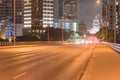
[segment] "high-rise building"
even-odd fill
[[[64,0],[54,0],[54,24],[53,22],[54,26],[53,24],[54,28],[60,28],[61,26],[59,23],[61,18],[62,20],[64,18],[63,14],[64,4]]]
[[[14,4],[14,0],[0,0],[0,27],[4,27],[4,28],[1,29],[5,29],[6,26],[7,27],[11,26],[8,24],[13,24],[14,22],[14,18],[15,18],[16,24],[16,36],[20,34],[17,34],[17,33],[22,30],[18,30],[22,28],[19,27],[23,27],[23,21],[24,23],[23,16],[23,9],[24,11],[23,6],[24,0],[16,0],[15,3],[15,7]],[[15,16],[14,15],[14,7],[15,9]],[[7,32],[5,30],[2,31]],[[4,35],[6,35],[5,32]],[[13,26],[11,27],[13,28]],[[15,29],[11,29],[13,30]],[[11,37],[13,37],[12,35]],[[6,28],[7,29],[9,28]]]
[[[119,11],[118,16],[118,33],[120,33],[120,3],[119,1],[118,8],[118,13]]]
[[[59,17],[55,17],[54,20],[55,20],[54,27],[57,28],[63,28],[68,30],[68,29],[77,31],[78,29],[78,24],[77,24],[79,21],[79,0],[55,0],[57,5],[56,5],[54,9],[55,9],[55,13],[57,13],[55,15]],[[73,28],[73,25],[75,29],[71,29]]]
[[[64,7],[63,12],[64,18],[70,19],[74,19],[77,20],[78,16],[78,4],[79,4],[78,0],[64,0]]]
[[[54,21],[58,21],[57,20],[59,17],[59,13],[58,15],[59,11],[59,0],[54,0]]]
[[[1,20],[8,20],[8,19],[12,21],[14,17],[14,0],[1,0],[0,4],[1,2],[0,6],[1,10],[0,8],[0,13],[1,17],[0,15]],[[16,22],[19,23],[23,23],[23,14],[22,16],[23,12],[23,0],[16,0],[16,4],[15,2],[16,6],[16,16],[15,16],[16,18]]]
[[[103,0],[103,4],[104,4],[102,9],[103,23],[105,27],[107,23],[108,30],[112,29],[113,31],[114,29],[114,41],[115,43],[118,37],[117,36],[119,32],[119,26],[120,28],[119,19],[120,10],[119,12],[120,5],[118,0]],[[107,7],[107,10],[106,9],[105,7]],[[106,11],[107,12],[107,16],[106,13]],[[106,21],[106,19],[107,19],[107,20]]]
[[[63,13],[64,7],[64,0],[58,0],[59,5],[58,6],[58,15],[59,19],[65,18],[64,17]]]
[[[43,0],[24,0],[24,27],[27,28],[33,28],[31,29],[42,28],[43,26]]]
[[[43,0],[43,27],[53,27],[53,23],[54,13],[54,0]]]
[[[113,29],[114,30],[114,26],[116,26],[116,28],[118,28],[118,14],[119,14],[118,8],[120,8],[118,7],[118,2],[115,3],[114,1],[116,0],[103,0],[103,5],[102,5],[102,18],[103,18],[103,23],[105,27],[106,24],[107,23],[108,26],[108,29]],[[106,7],[108,7],[106,8]],[[117,0],[116,1],[117,1]],[[107,19],[107,20],[106,20]],[[107,21],[107,22],[106,22]]]
[[[108,25],[109,26],[109,29],[113,29],[114,30],[115,27],[118,29],[118,2],[116,3],[114,2],[114,0],[111,0],[108,8],[109,10],[108,11],[110,12],[108,14],[109,16],[108,16],[109,25]],[[115,5],[116,4],[116,5]]]
[[[53,27],[53,22],[54,8],[53,10],[54,6],[53,7],[54,3],[54,0],[24,0],[24,20],[25,26],[23,27],[29,27],[33,29],[40,28]]]
[[[5,24],[10,21],[12,21],[13,23],[14,17],[14,0],[1,0],[0,3],[0,24]],[[16,0],[16,4],[15,2],[16,6],[16,17],[15,15],[16,19],[16,24],[23,24],[23,0]]]
[[[24,28],[31,28],[32,24],[31,22],[32,20],[31,16],[32,18],[31,12],[32,14],[32,10],[30,9],[32,9],[31,4],[31,0],[24,0]]]
[[[119,42],[120,44],[120,1],[118,4],[118,13],[119,11],[118,16],[118,26],[117,37],[118,37],[117,42]]]
[[[102,26],[106,27],[107,21],[108,23],[108,18],[107,20],[108,16],[108,7],[109,1],[107,0],[102,0]]]

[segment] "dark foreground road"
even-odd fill
[[[120,80],[120,58],[119,54],[108,47],[102,44],[83,44],[77,45],[66,44],[62,45],[45,45],[24,47],[8,48],[4,49],[0,48],[0,80]]]

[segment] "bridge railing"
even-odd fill
[[[62,44],[64,42],[60,41],[48,41],[50,42],[46,41],[29,41],[25,42],[16,42],[15,46],[16,45],[33,45],[46,44]],[[14,43],[12,42],[0,42],[0,46],[14,46]]]
[[[120,52],[120,44],[113,43],[103,42],[105,44],[115,50],[119,52]]]

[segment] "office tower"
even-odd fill
[[[14,34],[10,34],[13,33],[14,28],[13,30],[14,25],[13,27],[14,19],[15,18],[16,30],[16,36],[18,36],[22,35],[22,29],[24,20],[23,19],[23,9],[24,11],[23,6],[24,0],[16,0],[15,3],[15,7],[14,4],[14,0],[1,0],[0,3],[0,27],[5,27],[1,29],[5,29],[2,31],[6,32],[4,33],[6,36],[7,37],[11,37],[12,39],[13,35]],[[9,30],[10,25],[12,27],[12,31],[10,33]],[[14,15],[14,8],[16,8],[15,11],[15,16]]]
[[[35,29],[36,28],[40,28],[53,27],[53,13],[54,15],[53,11],[54,13],[53,6],[54,8],[53,4],[54,6],[54,0],[25,0],[24,5],[24,17],[25,15],[24,19],[24,23],[27,24],[23,27],[29,27]]]
[[[31,0],[31,4],[32,8],[31,7],[32,12],[31,10],[31,15],[32,21],[31,19],[32,23],[32,28],[37,28],[42,27],[42,20],[44,23],[43,18],[43,14],[44,16],[43,11],[43,6],[44,2],[43,4],[44,0]]]
[[[108,12],[109,18],[108,16],[109,26],[108,24],[109,28],[109,29],[113,29],[113,31],[115,27],[118,28],[118,3],[114,3],[114,0],[110,0],[109,7],[108,6],[109,11],[108,9],[109,13]],[[116,5],[115,6],[115,4],[116,4]]]
[[[106,27],[106,25],[108,22],[108,7],[109,1],[107,0],[102,0],[102,27]]]
[[[118,23],[117,36],[117,42],[119,42],[120,44],[120,1],[118,4]]]
[[[43,0],[43,27],[53,27],[53,18],[54,14],[53,16],[54,12],[54,0]]]
[[[14,0],[1,0],[0,3],[0,23],[4,25],[8,22],[12,21],[13,23],[14,17]],[[23,0],[16,0],[16,17],[15,15],[16,19],[16,24],[23,24]]]
[[[64,0],[64,6],[63,13],[66,24],[65,22],[65,28],[68,28],[68,26],[70,30],[72,27],[72,30],[76,31],[74,32],[78,31],[79,19],[79,0]],[[74,28],[74,29],[73,30],[73,28]]]
[[[107,26],[106,26],[108,30],[113,30],[114,32],[113,34],[114,34],[114,41],[116,43],[118,37],[117,36],[119,32],[119,14],[120,12],[119,12],[119,9],[120,7],[119,7],[120,4],[119,3],[119,1],[118,0],[103,0],[105,2],[103,3],[103,9],[102,9],[102,13],[103,13],[103,24],[106,24]],[[107,6],[107,10],[105,9],[105,6]],[[106,15],[105,12],[107,12],[107,17]],[[106,37],[106,40],[107,40],[107,37]],[[104,23],[105,21],[106,23]],[[107,18],[105,19],[105,18]],[[106,19],[108,19],[106,20]],[[105,16],[106,16],[106,17]],[[107,33],[107,32],[106,32]],[[109,35],[109,34],[108,35]]]
[[[65,18],[64,17],[63,13],[64,7],[64,0],[58,0],[59,5],[58,6],[58,13],[59,19]]]
[[[118,27],[118,18],[119,10],[118,12],[119,7],[118,6],[118,2],[115,3],[114,1],[116,0],[103,0],[102,9],[102,17],[104,26],[104,28],[106,23],[107,23],[108,29],[113,29],[114,31],[114,27],[115,25],[117,29]],[[106,7],[107,7],[107,8],[106,9]],[[106,19],[107,19],[107,20],[106,21]]]
[[[64,0],[64,8],[63,15],[64,13],[64,18],[71,19],[75,19],[75,21],[78,17],[78,4],[77,0]]]
[[[118,33],[120,33],[120,3],[119,1],[118,8],[118,13],[119,11],[118,16]]]
[[[62,26],[60,24],[60,19],[64,19],[63,12],[64,4],[64,0],[54,0],[54,23],[53,24],[55,25],[53,25],[55,29],[57,28],[61,28]]]
[[[31,0],[24,0],[24,28],[31,28],[32,24],[31,22],[32,18],[31,17],[32,15],[31,14],[32,10],[30,9],[32,9],[31,4]]]
[[[42,22],[43,18],[43,0],[24,0],[24,27],[27,28],[32,28],[33,29],[37,28],[41,28],[44,26],[42,24],[43,20]]]

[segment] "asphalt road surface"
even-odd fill
[[[83,44],[75,45],[71,44],[69,44],[64,45],[44,45],[36,46],[22,47],[6,48],[0,48],[0,80],[80,80],[84,70],[90,57],[91,56],[93,51],[96,44]]]
[[[97,44],[93,52],[92,56],[89,61],[89,64],[87,66],[85,72],[84,70],[84,75],[83,75],[81,80],[120,80],[120,53],[116,51],[105,45],[101,44]]]

